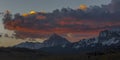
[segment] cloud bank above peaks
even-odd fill
[[[72,33],[76,34],[80,33],[78,34],[83,34],[83,33],[87,35],[87,36],[89,35],[96,36],[99,32],[99,31],[103,30],[108,29],[120,28],[120,23],[119,25],[120,19],[120,6],[119,8],[120,4],[120,1],[118,0],[112,0],[110,4],[106,5],[98,6],[93,6],[87,7],[82,5],[80,8],[80,9],[63,8],[61,10],[57,9],[50,13],[44,12],[37,12],[33,11],[31,12],[32,14],[27,13],[25,14],[15,14],[13,19],[6,21],[4,20],[5,23],[4,24],[5,28],[10,30],[14,30],[15,31],[17,35],[15,36],[25,35],[27,36],[24,38],[29,37],[33,37],[33,34],[35,38],[40,37],[42,33],[43,34],[49,34],[47,35],[54,33],[63,34]],[[20,32],[24,32],[24,34],[22,33]]]

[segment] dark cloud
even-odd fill
[[[99,31],[106,29],[119,28],[120,26],[119,21],[120,23],[120,6],[119,8],[120,4],[120,1],[118,0],[112,0],[112,2],[111,3],[107,5],[97,6],[92,6],[85,9],[87,10],[76,9],[66,8],[60,9],[62,10],[57,9],[55,10],[51,13],[47,13],[37,12],[34,14],[28,14],[24,16],[23,16],[20,14],[15,14],[14,19],[11,20],[6,22],[5,25],[6,28],[11,30],[15,30],[15,31],[17,35],[15,36],[19,36],[21,35],[25,37],[34,37],[36,38],[41,36],[41,34],[48,34],[57,33],[61,34],[70,33],[81,33],[85,32],[90,33],[92,32],[95,36]],[[25,33],[22,33],[23,32]]]
[[[108,7],[105,8],[108,8],[110,12],[120,12],[120,0],[112,0],[112,1],[109,5],[105,5]]]

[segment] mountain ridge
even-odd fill
[[[109,49],[119,49],[120,45],[120,31],[113,31],[109,30],[105,30],[100,32],[98,37],[87,39],[80,40],[79,42],[71,43],[66,39],[60,36],[55,34],[50,37],[49,39],[42,43],[38,43],[42,45],[37,45],[37,44],[35,45],[39,48],[33,48],[32,49],[35,49],[41,50],[53,53],[60,53],[58,54],[63,53],[76,53],[81,52],[85,51],[83,52],[87,52],[90,51],[88,52],[99,51],[104,51],[106,48],[106,50]],[[23,48],[23,47],[25,48],[23,44],[21,47]],[[26,48],[30,48],[31,50],[31,46]]]
[[[21,43],[17,45],[13,46],[16,47],[18,47],[23,48],[21,47],[26,48],[33,49],[37,49],[45,47],[49,47],[58,46],[63,46],[67,44],[68,44],[72,43],[67,40],[67,39],[60,36],[56,34],[53,34],[53,35],[49,37],[50,38],[46,40],[42,43],[41,43],[37,42],[39,43],[27,42]]]

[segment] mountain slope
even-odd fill
[[[70,44],[70,42],[66,39],[56,34],[53,34],[50,38],[46,40],[42,43],[37,42],[39,43],[27,42],[21,43],[13,47],[25,48],[34,49],[39,49],[43,47],[51,47],[60,46],[64,46],[68,44]]]
[[[60,36],[56,34],[53,34],[49,39],[44,41],[43,44],[44,44],[48,47],[49,45],[49,47],[58,46],[62,46],[67,44],[71,44],[70,43],[67,39]]]
[[[74,43],[73,47],[75,48],[86,47],[90,46],[93,47],[97,45],[104,46],[112,46],[112,45],[116,46],[120,46],[120,30],[114,31],[116,30],[105,30],[100,32],[98,37],[94,38],[87,39],[81,40],[78,42]]]
[[[23,42],[25,43],[21,43],[13,47],[22,48],[34,49],[38,49],[43,47],[42,43],[38,43],[28,42]]]

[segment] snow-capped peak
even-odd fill
[[[84,47],[91,46],[91,47],[97,44],[101,44],[103,46],[107,45],[108,46],[114,45],[120,43],[120,30],[115,31],[117,30],[103,30],[105,31],[101,31],[98,37],[94,38],[86,39],[78,41],[80,42],[75,43],[73,47],[76,48]]]

